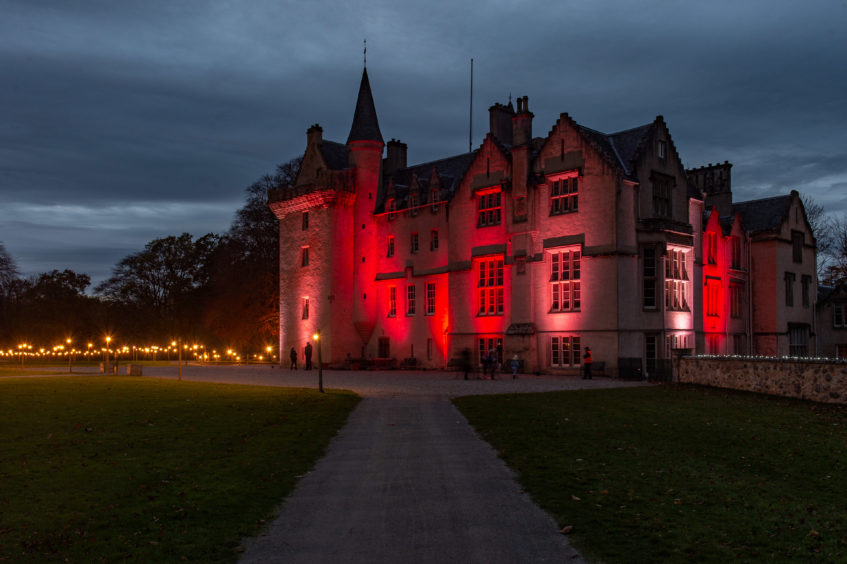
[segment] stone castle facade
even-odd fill
[[[475,151],[409,167],[405,143],[382,138],[368,76],[364,71],[347,143],[324,140],[320,126],[311,126],[297,179],[291,186],[269,194],[269,205],[280,221],[280,349],[283,357],[292,346],[299,351],[319,329],[324,362],[335,366],[354,359],[379,359],[429,368],[445,368],[467,348],[476,359],[491,350],[503,360],[518,355],[525,372],[578,372],[587,345],[609,375],[631,376],[668,374],[674,351],[759,354],[813,353],[814,349],[814,307],[807,300],[816,293],[815,243],[797,193],[755,202],[732,203],[729,163],[685,170],[664,119],[608,135],[581,125],[564,113],[543,137],[533,137],[533,117],[527,97],[490,107],[490,131]]]

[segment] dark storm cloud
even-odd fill
[[[733,163],[733,188],[739,199],[769,196],[795,189],[808,193],[834,212],[844,212],[847,83],[843,31],[847,18],[847,2],[809,2],[801,8],[790,2],[515,2],[393,1],[345,2],[104,2],[1,2],[0,65],[5,87],[0,90],[0,240],[28,274],[67,266],[102,278],[120,258],[158,237],[188,231],[197,235],[226,230],[243,199],[243,188],[304,150],[306,128],[319,121],[327,139],[344,142],[349,131],[362,64],[362,38],[368,38],[368,68],[383,136],[408,142],[410,162],[423,162],[468,151],[469,58],[474,57],[474,148],[488,130],[488,105],[528,94],[537,136],[545,135],[564,111],[581,124],[609,133],[665,118],[686,167],[728,160]]]

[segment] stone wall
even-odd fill
[[[678,360],[677,373],[677,381],[681,383],[689,383],[804,399],[821,402],[847,404],[847,362],[831,360],[807,360],[735,358],[682,357]]]

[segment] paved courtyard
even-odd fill
[[[242,563],[397,562],[480,562],[491,563],[534,562],[582,562],[581,557],[568,543],[555,522],[523,493],[514,476],[488,444],[481,440],[448,398],[463,395],[620,387],[640,384],[600,378],[587,381],[572,377],[521,376],[516,380],[463,380],[461,374],[425,371],[324,371],[324,387],[354,390],[364,398],[314,469],[302,479],[291,496],[281,505],[278,516],[260,537],[246,540]],[[318,372],[265,367],[221,367],[183,366],[183,380],[189,380],[300,387],[317,387]],[[145,376],[177,378],[177,367],[145,367]]]

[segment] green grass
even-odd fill
[[[847,561],[847,408],[707,388],[666,386],[643,388],[460,398],[453,401],[517,474],[526,491],[563,526],[572,525],[571,542],[593,560],[613,562]]]
[[[359,399],[351,393],[213,384],[108,376],[19,379],[6,377],[0,383],[0,561],[141,562],[234,562],[241,538],[255,534],[294,486],[297,479],[312,467]]]

